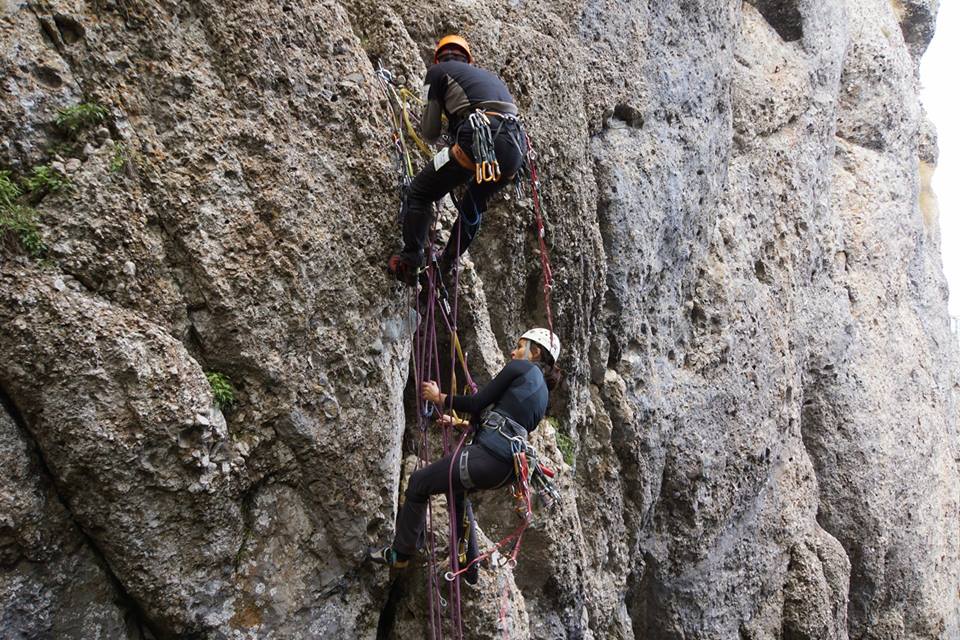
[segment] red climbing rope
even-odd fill
[[[547,319],[548,328],[552,335],[554,332],[551,299],[553,280],[552,268],[550,263],[548,250],[545,238],[545,231],[539,195],[539,179],[536,164],[536,155],[530,138],[527,133],[526,137],[527,147],[527,162],[529,167],[531,187],[531,194],[537,231],[538,246],[543,279],[543,288],[545,312]]]

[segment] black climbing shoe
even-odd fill
[[[380,548],[368,548],[367,559],[371,562],[388,566],[395,569],[402,569],[407,567],[409,563],[409,558],[405,556],[401,558],[399,553],[394,550],[391,546]]]
[[[411,287],[416,286],[418,279],[418,266],[408,258],[402,255],[394,255],[389,259],[387,267],[389,272],[399,281]]]

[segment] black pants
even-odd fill
[[[490,198],[507,184],[521,166],[523,157],[519,145],[525,144],[519,124],[491,117],[491,130],[495,133],[494,146],[501,174],[500,181],[479,183],[475,182],[475,172],[463,167],[450,154],[450,159],[438,171],[431,160],[414,178],[409,191],[403,227],[404,248],[402,256],[417,265],[423,265],[428,232],[433,220],[432,205],[455,188],[469,181],[469,186],[459,205],[459,214],[442,257],[441,264],[450,264],[454,258],[466,251],[478,231]],[[472,130],[468,122],[459,127],[457,142],[473,159],[472,142]],[[457,238],[459,234],[459,255],[457,251]]]
[[[411,555],[415,553],[424,528],[428,501],[431,495],[446,493],[450,485],[450,466],[454,454],[450,454],[417,471],[411,476],[405,494],[406,498],[397,519],[397,526],[393,547],[397,551]],[[461,480],[459,467],[461,455],[466,454],[470,480],[476,489],[488,489],[500,487],[511,481],[514,476],[513,463],[500,461],[479,445],[469,445],[459,452],[453,466],[452,479],[458,526],[458,538],[463,536],[462,521],[465,488]]]

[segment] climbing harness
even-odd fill
[[[495,411],[489,411],[480,422],[473,443],[478,444],[489,452],[493,456],[503,462],[509,462],[513,455],[513,448],[519,445],[525,445],[527,436],[527,430],[510,418]]]

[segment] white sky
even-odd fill
[[[960,3],[955,0],[945,0],[940,3],[935,35],[921,62],[922,101],[937,130],[939,151],[938,165],[933,178],[933,187],[939,202],[941,237],[944,271],[951,291],[949,307],[951,316],[960,316],[960,180],[960,125],[957,118],[957,110],[960,93],[958,85],[958,67],[960,59]]]

